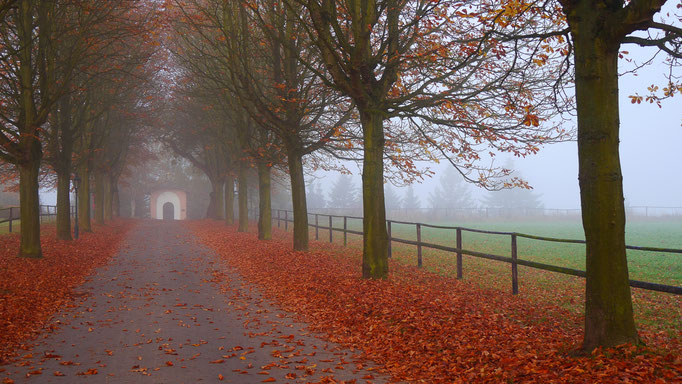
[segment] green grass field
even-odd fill
[[[57,220],[55,216],[42,216],[41,219],[41,224],[48,224],[53,223]],[[9,234],[9,222],[0,223],[0,235]],[[12,223],[12,233],[18,233],[20,230],[20,223],[21,223],[19,219],[15,219]]]
[[[671,285],[682,285],[682,254],[628,250],[628,265],[631,279],[639,280]],[[573,244],[549,242],[518,237],[518,258],[581,270],[585,269],[584,244]],[[644,221],[628,223],[626,227],[626,243],[630,245],[682,249],[682,219],[658,222]],[[549,237],[572,239],[585,239],[580,222],[562,221],[520,222],[455,223],[464,227],[497,231],[516,232]],[[507,257],[511,256],[511,236],[474,233],[464,231],[462,237],[463,248]],[[422,227],[422,241],[455,247],[455,231]],[[413,225],[393,224],[393,236],[416,241],[416,231]],[[452,222],[444,225],[454,225]]]
[[[682,285],[682,254],[628,250],[628,260],[631,279],[671,285]],[[570,239],[585,239],[580,221],[518,221],[439,222],[434,225],[453,226],[494,231],[515,232],[541,236]],[[584,244],[557,243],[524,238],[519,237],[517,241],[518,258],[581,270],[585,269]],[[626,226],[626,241],[628,245],[682,249],[682,218],[668,220],[652,221],[631,221]],[[511,236],[475,233],[463,231],[462,240],[464,249],[508,257],[511,256]],[[422,227],[422,242],[456,247],[456,230]],[[417,239],[415,225],[392,223],[392,237],[415,241]],[[357,220],[348,220],[348,229],[361,231],[361,222]],[[431,254],[448,253],[424,248],[423,253],[424,263]],[[333,222],[334,228],[343,228],[342,219],[335,218]],[[328,239],[328,231],[320,229],[320,239]],[[321,217],[320,226],[328,226],[327,217]],[[337,239],[342,238],[342,234],[336,231],[334,235]],[[483,260],[484,262],[495,263],[494,261]],[[399,245],[394,242],[394,248]]]
[[[570,321],[579,321],[583,311],[585,279],[527,267],[519,266],[519,294],[533,301],[556,306],[569,311],[575,315]],[[653,332],[663,332],[682,343],[682,296],[637,289],[633,289],[633,301],[637,322]],[[628,251],[628,260],[631,279],[678,286],[682,285],[682,254]],[[572,239],[584,239],[583,231],[580,221],[520,221],[435,223],[441,225],[448,225],[487,230],[523,233],[542,236]],[[585,266],[584,245],[548,242],[518,238],[518,258],[565,267],[584,270]],[[630,221],[626,228],[626,240],[629,245],[682,249],[682,218],[668,220]],[[477,285],[482,289],[494,289],[511,293],[511,268],[509,263],[489,260],[465,255],[463,259],[463,282]],[[463,249],[510,257],[510,236],[472,233],[463,232]],[[423,268],[445,276],[456,277],[456,257],[453,253],[423,248]],[[422,241],[455,247],[456,235],[454,230],[435,229],[422,227]],[[400,244],[394,241],[392,245],[394,261],[407,265],[417,266],[416,246]],[[392,237],[416,241],[415,225],[394,224],[392,226]],[[361,253],[361,236],[348,234],[348,246]],[[362,228],[360,220],[348,220],[348,228],[359,232]],[[320,246],[329,239],[329,232],[325,229],[319,229]],[[344,235],[340,232],[333,231],[334,243],[342,244]],[[333,221],[333,228],[343,228],[343,220],[337,217]],[[320,216],[320,227],[328,225],[328,218]],[[315,229],[311,228],[311,239],[315,239]],[[548,319],[557,314],[547,314]]]

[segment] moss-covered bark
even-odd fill
[[[19,164],[20,182],[20,213],[21,227],[20,232],[21,236],[19,253],[19,257],[42,258],[42,253],[40,241],[40,227],[39,186],[38,179],[39,173],[40,161],[33,160]]]
[[[304,251],[308,249],[309,243],[308,218],[304,176],[301,156],[291,150],[288,155],[288,163],[291,187],[293,212],[294,218],[293,245],[293,249],[297,251]]]
[[[258,165],[259,187],[259,205],[258,228],[258,238],[262,240],[270,240],[272,237],[272,223],[271,200],[271,171],[269,166],[263,162],[259,162]]]
[[[57,215],[56,220],[57,238],[61,240],[72,240],[71,230],[70,201],[70,190],[71,182],[70,173],[67,171],[59,170],[57,173]]]
[[[363,206],[363,249],[362,270],[364,278],[386,278],[388,274],[388,238],[386,224],[383,177],[383,153],[384,147],[383,114],[371,111],[361,111],[361,120],[363,128],[364,142],[364,155],[362,176]]]
[[[638,343],[639,339],[634,321],[625,245],[625,214],[619,151],[618,56],[621,36],[613,32],[609,25],[620,26],[611,19],[611,11],[596,7],[591,2],[581,1],[567,14],[574,43],[578,134],[579,176],[582,218],[586,241],[586,291],[584,349],[589,351],[598,346],[612,346],[624,343]]]
[[[17,26],[16,35],[19,48],[16,58],[19,97],[17,101],[20,137],[15,157],[16,163],[19,169],[20,185],[20,205],[21,235],[19,256],[37,258],[42,256],[40,240],[40,225],[39,186],[38,181],[40,164],[42,159],[42,147],[39,137],[40,123],[37,116],[36,94],[34,84],[34,77],[35,73],[34,62],[35,35],[33,10],[34,4],[27,0],[17,1],[17,10],[15,16],[15,21]],[[38,49],[44,54],[47,30],[42,24],[39,30]],[[49,8],[49,3],[38,8],[41,12]],[[40,80],[46,80],[45,75],[42,71]],[[6,146],[13,145],[5,141]]]

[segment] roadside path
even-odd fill
[[[118,255],[78,290],[81,299],[54,317],[60,324],[55,333],[47,333],[14,364],[0,367],[0,381],[19,383],[194,383],[198,382],[253,383],[269,382],[282,383],[334,383],[356,379],[358,383],[387,381],[358,359],[358,351],[343,350],[306,332],[304,324],[298,323],[263,300],[255,287],[244,282],[226,267],[208,250],[195,242],[192,236],[180,223],[145,221],[132,230]]]

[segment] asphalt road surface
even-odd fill
[[[305,324],[295,322],[290,315],[279,310],[262,298],[256,287],[246,283],[210,251],[195,242],[193,236],[178,222],[144,221],[131,231],[119,254],[105,267],[98,270],[78,291],[78,300],[70,307],[55,315],[54,321],[60,323],[56,331],[40,337],[31,351],[26,351],[21,359],[4,367],[5,371],[0,373],[0,382],[31,383],[259,383],[263,382],[294,383],[387,382],[386,378],[376,372],[371,366],[359,359],[359,352],[343,349],[307,332]]]

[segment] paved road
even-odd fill
[[[192,235],[178,223],[149,221],[141,223],[132,231],[121,251],[108,266],[99,270],[86,284],[79,288],[80,300],[54,317],[61,323],[57,331],[44,336],[26,356],[0,373],[0,380],[12,379],[17,383],[183,383],[210,382],[243,383],[274,382],[278,383],[335,382],[356,379],[358,383],[386,381],[358,360],[355,352],[344,350],[307,333],[304,325],[293,321],[284,313],[274,308],[261,298],[256,288],[243,282],[209,251],[194,242]]]

